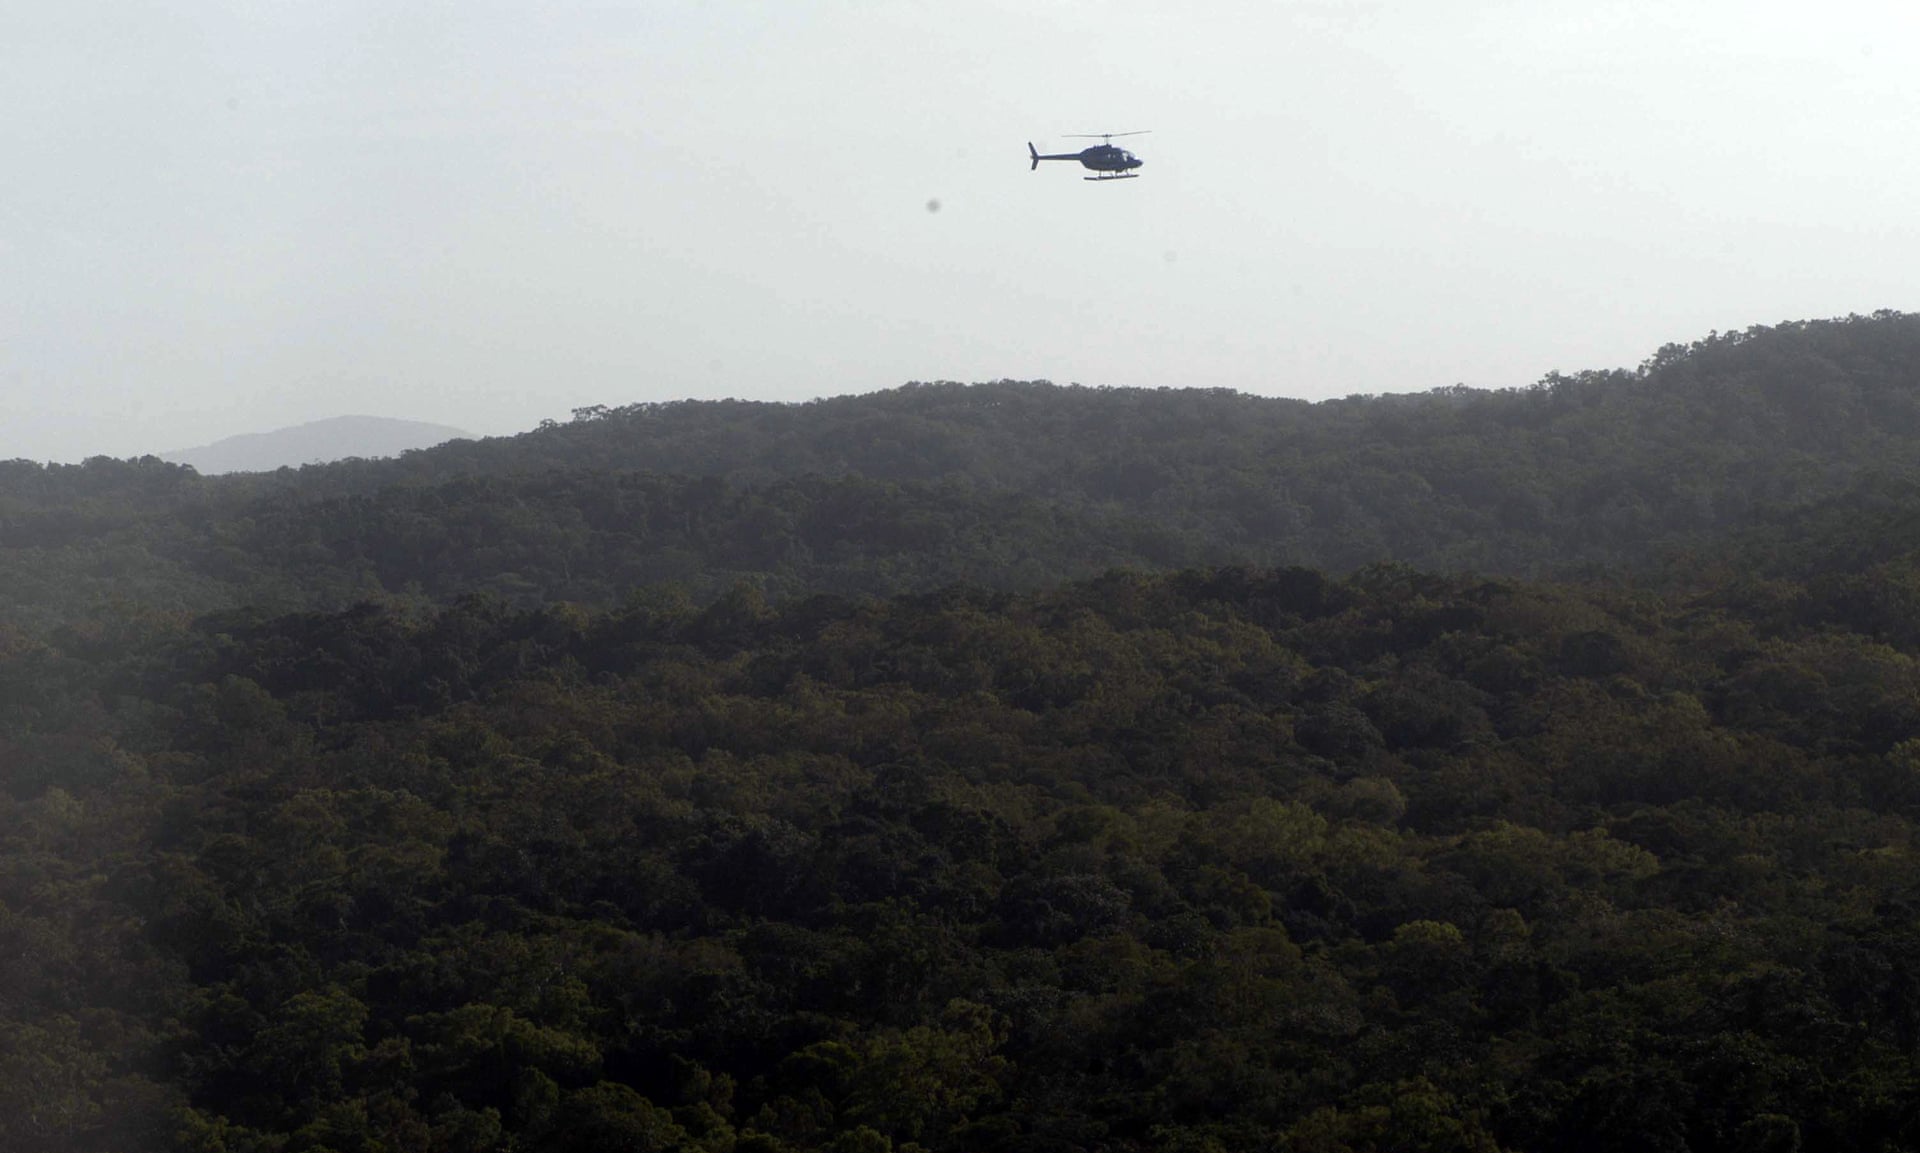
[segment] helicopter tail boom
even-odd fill
[[[1038,163],[1044,160],[1067,160],[1078,161],[1082,160],[1082,154],[1078,153],[1050,154],[1039,154],[1033,144],[1029,141],[1029,148],[1031,161],[1030,171],[1037,170]]]

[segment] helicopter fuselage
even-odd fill
[[[1091,146],[1076,153],[1054,154],[1039,154],[1030,142],[1031,167],[1036,169],[1041,160],[1076,160],[1086,168],[1097,172],[1116,175],[1131,174],[1133,170],[1142,167],[1144,162],[1125,149],[1109,144]]]
[[[1141,167],[1144,163],[1129,152],[1116,146],[1102,145],[1090,147],[1081,151],[1078,155],[1079,162],[1086,168],[1097,171],[1127,171]]]

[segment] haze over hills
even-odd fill
[[[155,459],[0,465],[0,1149],[280,1153],[306,1149],[768,1153],[1669,1150],[1887,1152],[1920,1135],[1920,394],[1920,318],[1889,313],[1712,336],[1627,369],[1552,376],[1531,389],[1291,403],[1225,392],[935,384],[800,405],[693,403],[589,409],[520,436],[272,472],[209,476]]]
[[[1637,369],[1554,374],[1530,389],[1494,392],[1459,389],[1308,404],[1221,391],[1104,389],[1015,382],[922,385],[801,404],[688,402],[588,409],[515,437],[455,441],[388,460],[359,459],[274,473],[205,477],[154,461],[44,467],[16,461],[0,478],[0,589],[16,617],[69,598],[138,599],[196,611],[239,605],[336,608],[369,596],[444,598],[486,590],[520,603],[615,604],[631,588],[674,582],[704,601],[747,579],[777,598],[814,592],[884,595],[963,583],[1030,589],[1119,567],[1154,569],[1229,563],[1306,565],[1337,573],[1385,560],[1439,570],[1522,576],[1691,566],[1814,513],[1844,537],[1860,499],[1894,520],[1920,474],[1920,316],[1883,314],[1746,330],[1660,350]],[[1888,561],[1892,540],[1853,553]],[[1799,553],[1768,547],[1762,568]]]
[[[1216,389],[1082,387],[1007,380],[973,385],[947,381],[799,403],[691,400],[576,409],[572,421],[368,467],[302,478],[308,483],[358,484],[541,468],[636,469],[754,481],[779,476],[855,474],[888,481],[957,479],[1040,494],[1076,494],[1091,499],[1141,500],[1177,484],[1159,468],[1254,471],[1285,477],[1329,454],[1352,455],[1438,477],[1464,464],[1448,448],[1498,426],[1505,434],[1472,447],[1495,454],[1484,466],[1549,474],[1591,471],[1618,457],[1650,451],[1670,456],[1681,472],[1706,467],[1687,460],[1696,447],[1760,460],[1783,453],[1870,454],[1871,443],[1920,431],[1913,375],[1920,367],[1920,316],[1887,311],[1872,315],[1754,327],[1654,350],[1638,368],[1553,372],[1529,388],[1489,391],[1461,387],[1310,403]]]
[[[424,449],[470,435],[458,429],[433,423],[351,414],[261,433],[233,436],[199,447],[159,453],[162,460],[191,466],[203,475],[264,471],[357,458],[373,459],[397,456],[411,450]]]

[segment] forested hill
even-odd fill
[[[974,385],[938,383],[797,404],[736,401],[693,401],[577,409],[574,420],[510,438],[456,444],[393,461],[369,462],[304,477],[313,488],[552,468],[631,469],[756,481],[775,476],[852,474],[894,482],[955,479],[1077,501],[1201,507],[1224,477],[1295,480],[1275,497],[1310,512],[1322,483],[1338,483],[1337,457],[1361,455],[1352,472],[1419,478],[1444,495],[1471,504],[1487,503],[1476,476],[1517,492],[1577,490],[1580,484],[1664,469],[1701,483],[1726,481],[1722,469],[1741,466],[1766,476],[1765,462],[1781,455],[1821,459],[1859,457],[1902,443],[1904,465],[1920,457],[1920,316],[1884,312],[1864,317],[1760,327],[1660,349],[1638,369],[1549,374],[1532,388],[1492,392],[1453,387],[1422,394],[1358,397],[1317,404],[1217,390],[1095,388],[1011,381]],[[1683,459],[1703,449],[1711,458],[1689,467]],[[1797,485],[1782,476],[1781,492],[1791,496]]]
[[[1520,573],[1576,563],[1640,562],[1655,545],[1725,531],[1843,491],[1864,473],[1920,474],[1920,316],[1880,315],[1756,328],[1662,349],[1637,369],[1551,374],[1532,388],[1494,392],[1464,389],[1309,403],[1212,390],[1082,388],[1039,383],[933,384],[792,406],[721,400],[582,410],[574,421],[519,436],[318,475],[311,482],[325,487],[447,475],[448,471],[595,467],[723,476],[739,484],[812,474],[910,482],[962,480],[1071,506],[1105,506],[1188,528],[1252,558],[1343,569],[1386,558],[1423,565]]]
[[[1500,1153],[1504,1150],[1873,1151],[1920,1148],[1920,419],[1920,321],[1894,314],[1717,336],[1627,371],[1551,377],[1537,389],[1295,404],[1227,394],[940,385],[792,407],[693,403],[598,413],[509,440],[271,475],[214,479],[155,460],[0,466],[0,1144],[18,1153],[666,1153]],[[1493,576],[1588,565],[1580,582]],[[1351,570],[1215,563],[1240,554]],[[1375,556],[1482,570],[1434,575]]]
[[[1629,571],[1730,556],[1749,569],[1822,508],[1879,506],[1920,477],[1920,316],[1882,314],[1748,330],[1663,349],[1638,369],[1550,375],[1534,388],[1494,393],[1462,389],[1311,404],[1218,391],[1096,389],[1035,383],[935,384],[795,405],[696,401],[592,410],[517,437],[453,444],[387,461],[352,461],[247,477],[205,478],[151,461],[0,466],[0,596],[15,619],[90,597],[197,610],[237,605],[337,607],[371,595],[435,601],[486,590],[525,604],[560,599],[605,605],[631,586],[677,580],[705,599],[746,578],[781,596],[808,591],[891,594],[961,581],[1030,588],[1119,566],[1155,568],[1234,561],[1307,565],[1336,572],[1387,559],[1440,570],[1511,574]]]

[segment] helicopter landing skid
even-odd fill
[[[1084,180],[1101,182],[1113,180],[1132,179],[1137,178],[1139,174],[1133,173],[1117,173],[1109,175],[1083,177]]]

